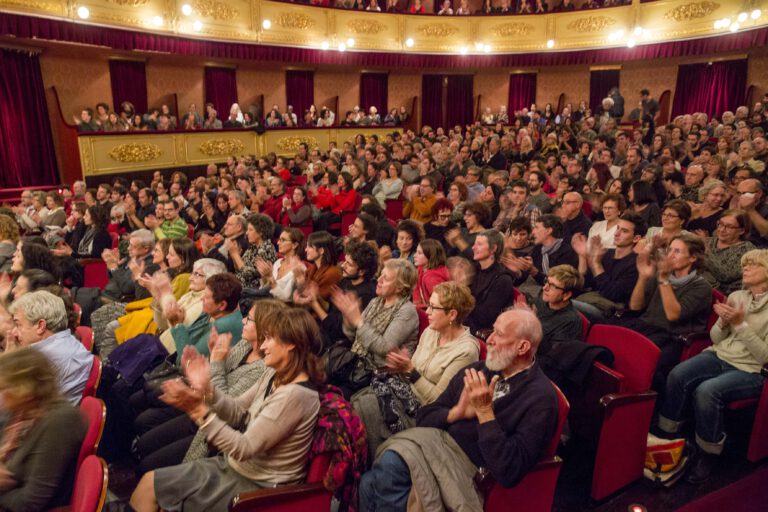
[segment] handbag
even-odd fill
[[[347,343],[340,341],[330,347],[326,354],[326,370],[329,382],[347,387],[353,392],[368,386],[373,375],[373,371],[367,367],[365,360],[351,351]]]
[[[144,374],[144,391],[149,395],[153,394],[160,390],[163,382],[177,378],[184,378],[181,370],[175,363],[176,354],[171,354],[159,364]]]

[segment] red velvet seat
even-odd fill
[[[87,397],[94,397],[100,381],[102,368],[102,362],[98,356],[94,355],[91,370],[83,392],[83,400]]]
[[[303,512],[326,511],[330,510],[332,493],[323,486],[323,479],[330,466],[331,454],[323,454],[310,460],[306,483],[302,484],[280,486],[275,488],[263,489],[237,495],[231,501],[229,510],[235,512],[265,511],[274,512]]]
[[[100,399],[88,396],[81,401],[79,408],[81,413],[88,425],[85,438],[84,439],[78,457],[77,467],[79,468],[83,462],[88,456],[95,455],[103,432],[106,416],[106,408],[104,402]]]
[[[78,325],[76,329],[75,333],[79,338],[84,347],[89,351],[92,351],[93,343],[93,332],[91,328],[86,326]]]
[[[103,260],[94,258],[85,258],[78,260],[84,271],[84,287],[89,288],[99,288],[103,290],[108,283],[109,279],[106,263]]]
[[[195,233],[194,228],[194,226],[190,224],[187,224],[187,235],[189,239],[194,240]]]
[[[496,483],[491,488],[486,497],[484,508],[485,512],[506,512],[512,510],[516,510],[528,512],[547,512],[551,510],[557,481],[562,463],[561,459],[555,455],[570,407],[566,397],[557,386],[553,383],[558,399],[558,420],[556,429],[551,439],[544,457],[515,487],[507,489]]]
[[[114,249],[118,248],[120,238],[118,233],[114,232],[109,232],[110,236],[112,240],[112,244],[111,248]]]
[[[423,332],[429,325],[429,321],[427,313],[422,308],[416,308],[417,314],[419,321],[419,328],[418,333],[420,338]]]
[[[681,356],[681,362],[691,358],[701,352],[711,344],[709,334],[712,328],[719,317],[712,307],[710,311],[705,331],[686,334],[680,337],[680,341],[685,345]],[[712,289],[712,306],[716,303],[723,303],[728,299],[725,295],[717,290]]]
[[[73,512],[98,512],[102,510],[106,498],[108,483],[108,469],[105,461],[95,455],[91,455],[84,460],[77,473],[72,498],[70,503],[70,507],[63,509]]]
[[[484,362],[487,356],[487,346],[486,342],[479,338],[475,338],[479,346],[479,360]]]
[[[76,327],[79,327],[82,314],[82,309],[79,303],[74,302],[76,303],[73,303],[73,309],[76,316]],[[70,293],[69,289],[65,292],[70,295]]]
[[[597,449],[590,497],[599,501],[638,479],[642,476],[649,427],[657,394],[649,390],[661,350],[647,338],[636,332],[622,327],[597,324],[592,327],[587,338],[587,343],[603,346],[611,350],[614,356],[614,368],[610,369],[596,362],[589,378],[583,404],[580,404],[579,419],[571,424],[574,431],[589,439],[596,441]]]
[[[387,219],[392,221],[397,222],[403,218],[403,213],[404,199],[389,199],[385,201],[385,212]]]

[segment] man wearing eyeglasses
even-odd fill
[[[539,356],[546,358],[555,345],[562,342],[581,340],[582,328],[582,321],[570,298],[583,287],[584,281],[582,276],[577,269],[569,265],[559,265],[550,269],[539,296],[534,298],[526,295],[526,302],[531,305],[542,323],[543,331],[542,343],[539,350]],[[516,304],[524,305],[522,297]]]

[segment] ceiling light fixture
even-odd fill
[[[762,13],[763,12],[759,9],[756,9],[752,11],[750,15],[751,19],[756,20],[761,17]]]
[[[151,21],[154,26],[159,27],[163,25],[164,21],[162,16],[157,15],[153,17]]]
[[[485,44],[484,43],[483,48],[484,53],[489,53],[491,50],[491,46],[489,44]]]
[[[264,30],[268,30],[271,28],[272,24],[270,20],[268,19],[264,19],[262,22],[262,26]]]
[[[627,42],[627,47],[630,48],[634,48],[636,44],[636,40],[634,38],[630,38]]]
[[[729,30],[733,33],[737,32],[739,30],[740,26],[741,25],[737,22],[735,22],[730,25]]]
[[[193,29],[194,31],[199,32],[201,31],[203,27],[203,23],[199,20],[195,20],[193,23]]]
[[[748,19],[749,15],[747,12],[742,12],[737,15],[737,20],[739,23],[743,23]]]
[[[191,5],[189,4],[183,4],[181,8],[182,13],[186,16],[190,16],[192,14],[193,10]]]
[[[328,50],[330,45],[328,41],[323,41],[321,44],[321,48],[324,50]]]
[[[462,55],[466,55],[468,52],[468,48],[465,46],[461,46],[460,49],[460,54]]]
[[[547,48],[551,49],[552,48],[555,46],[555,42],[553,39],[549,39],[546,44]]]
[[[88,19],[90,15],[90,12],[88,8],[84,6],[80,6],[79,8],[78,6],[77,12],[78,16],[82,19]]]
[[[346,51],[346,45],[344,43],[340,43],[338,46],[338,50],[339,52],[343,52]]]
[[[348,38],[346,42],[346,46],[351,48],[355,46],[355,39],[353,38]]]
[[[413,38],[407,38],[405,42],[405,45],[409,48],[413,47],[415,43]]]

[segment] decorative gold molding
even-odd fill
[[[616,20],[606,16],[589,16],[577,19],[567,25],[568,29],[581,33],[596,32],[601,31],[612,25],[616,24]]]
[[[702,1],[698,2],[691,2],[677,7],[668,11],[664,14],[664,18],[668,20],[673,20],[677,22],[689,21],[691,20],[705,17],[711,14],[719,8],[720,4],[710,1]]]
[[[308,16],[300,13],[281,13],[277,18],[277,22],[281,27],[291,29],[298,29],[302,30],[312,28],[315,24],[314,20]]]
[[[32,0],[0,0],[0,6],[13,6],[23,8],[21,9],[28,8],[55,13],[61,13],[62,11],[61,5],[52,3]]]
[[[512,23],[506,23],[494,26],[492,32],[498,37],[523,36],[529,35],[534,29],[532,25],[525,23],[520,23],[514,22]]]
[[[233,19],[239,16],[239,11],[233,7],[225,3],[214,0],[194,0],[192,4],[193,10],[200,16],[224,21]]]
[[[126,6],[135,7],[143,6],[149,3],[149,0],[106,0],[112,3],[122,6]]]
[[[386,26],[382,23],[376,20],[354,19],[347,22],[347,27],[353,34],[364,34],[375,35],[385,30]]]
[[[439,38],[446,38],[459,32],[459,28],[456,27],[447,23],[435,23],[431,24],[422,24],[415,29],[426,37]]]
[[[245,150],[244,144],[239,140],[229,138],[231,139],[211,139],[201,143],[198,149],[202,153],[208,156],[224,156],[240,154]]]
[[[314,147],[318,146],[318,142],[316,138],[311,136],[287,136],[289,137],[284,137],[278,140],[276,146],[280,151],[289,152],[297,152],[300,144],[305,143],[310,147]]]
[[[162,153],[158,145],[146,143],[127,143],[118,145],[108,152],[108,156],[114,160],[124,163],[138,163],[153,160],[159,158]]]

